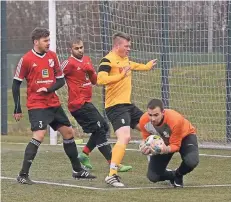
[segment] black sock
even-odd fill
[[[28,175],[29,171],[29,170],[34,159],[37,153],[38,147],[40,146],[41,142],[33,138],[32,139],[28,144],[25,150],[23,165],[21,170],[19,174],[20,175]]]
[[[109,163],[111,162],[112,154],[112,150],[111,145],[107,142],[106,131],[105,132],[102,128],[102,130],[95,131],[93,134],[96,140],[96,146],[101,153]]]
[[[180,177],[184,174],[181,174],[180,170],[179,172],[179,167],[175,172],[175,176],[178,177]]]
[[[175,171],[171,171],[165,170],[164,174],[160,176],[160,181],[171,180],[173,180],[175,177]]]
[[[96,146],[96,140],[97,138],[94,134],[94,132],[90,137],[86,145],[86,146],[89,150],[91,152]]]
[[[70,138],[72,139],[63,139],[63,146],[66,154],[69,158],[71,162],[73,170],[77,172],[81,171],[82,169],[80,162],[78,158],[78,153],[77,148],[75,143],[74,138]]]
[[[105,144],[107,145],[99,146],[98,145],[98,149],[102,154],[108,162],[110,162],[112,157],[112,149],[110,144]]]

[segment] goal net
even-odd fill
[[[198,135],[199,142],[204,145],[210,145],[213,147],[225,145],[230,138],[227,131],[226,116],[227,112],[226,107],[226,56],[227,32],[226,28],[227,20],[227,2],[221,1],[168,1],[84,1],[56,1],[57,51],[61,60],[67,59],[69,52],[67,42],[69,39],[77,35],[82,37],[85,47],[85,54],[90,56],[94,64],[95,69],[97,70],[100,59],[111,49],[111,36],[118,31],[122,31],[131,35],[132,39],[132,50],[130,56],[131,60],[145,63],[150,60],[157,58],[158,62],[157,68],[153,71],[149,71],[145,72],[141,71],[133,72],[133,78],[132,83],[133,87],[132,96],[132,101],[144,111],[148,101],[153,98],[162,98],[167,107],[177,110],[182,113],[196,126]],[[103,100],[102,87],[94,87],[94,95],[93,102],[98,109],[103,113]],[[67,89],[63,88],[59,92],[64,107],[67,111]],[[72,122],[76,127],[79,134],[83,132],[70,115]],[[110,134],[113,136],[113,129]],[[140,137],[135,135],[137,139]]]

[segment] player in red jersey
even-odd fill
[[[106,135],[108,131],[108,125],[102,116],[96,108],[92,103],[92,85],[95,85],[97,80],[97,75],[90,58],[84,54],[84,48],[83,41],[79,38],[77,38],[72,41],[69,44],[71,51],[71,56],[66,60],[62,63],[61,67],[63,71],[68,88],[68,108],[72,115],[76,120],[82,128],[85,133],[89,133],[91,135],[86,145],[83,149],[83,153],[80,153],[79,158],[82,164],[89,169],[93,169],[89,159],[89,154],[96,146],[108,162],[110,165],[111,157],[111,146],[108,144]],[[128,171],[133,167],[120,164],[119,171],[124,172]]]
[[[27,105],[30,123],[33,136],[26,148],[22,168],[17,178],[17,182],[24,184],[33,184],[29,177],[29,170],[34,159],[37,153],[38,148],[43,140],[46,133],[47,125],[50,125],[54,130],[58,130],[63,136],[63,146],[65,151],[71,162],[73,170],[72,174],[73,178],[96,178],[87,171],[82,168],[78,158],[78,154],[74,138],[74,132],[68,119],[60,104],[59,99],[55,92],[58,89],[62,87],[65,83],[64,76],[60,67],[56,53],[49,50],[50,40],[50,32],[44,28],[35,28],[32,33],[33,49],[26,53],[20,60],[16,69],[12,87],[12,91],[15,104],[14,115],[15,120],[18,121],[22,118],[22,112],[20,102],[20,86],[24,78],[27,80]]]

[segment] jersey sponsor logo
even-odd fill
[[[49,77],[49,73],[48,69],[43,69],[42,72],[42,78],[48,78]]]
[[[93,83],[90,82],[82,84],[83,87],[93,85],[91,84]]]
[[[53,83],[53,80],[40,80],[36,81],[37,84],[46,83],[44,84]]]
[[[54,67],[54,60],[52,59],[48,59],[48,62],[50,67]]]

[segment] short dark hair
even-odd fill
[[[158,107],[161,109],[162,112],[164,109],[163,102],[159,99],[153,99],[151,100],[150,100],[147,106],[148,109],[152,109],[152,110]]]
[[[112,36],[113,42],[118,38],[122,38],[128,41],[131,41],[131,36],[128,34],[122,32],[118,32],[114,34],[113,33],[113,38]]]
[[[83,42],[82,38],[78,36],[77,37],[70,39],[68,42],[69,47],[71,48],[73,44],[77,44],[81,42]]]
[[[42,38],[50,36],[50,31],[48,29],[44,28],[37,27],[32,31],[31,35],[32,41],[34,44],[34,40],[38,40]]]

